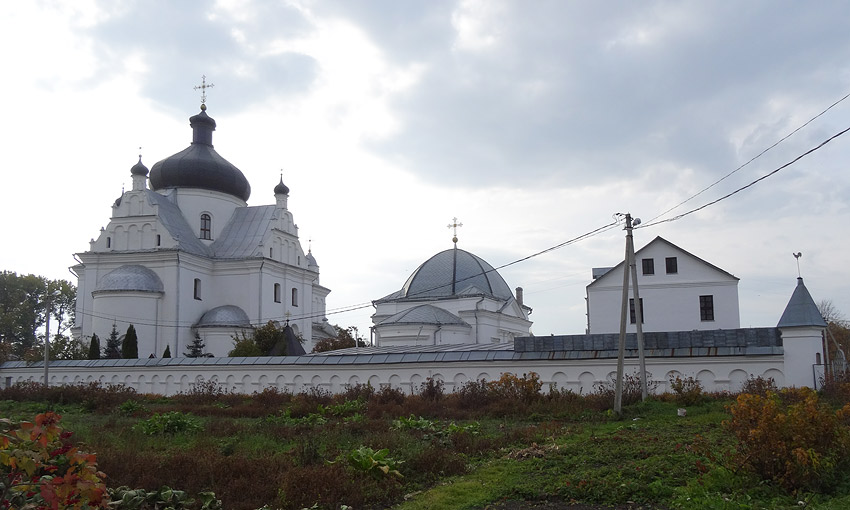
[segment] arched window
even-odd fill
[[[201,215],[200,222],[200,239],[211,240],[211,216],[205,213]]]
[[[291,293],[291,303],[293,307],[297,307],[298,305],[298,289],[296,288],[292,288]]]
[[[279,303],[281,302],[281,286],[279,283],[275,283],[274,286],[274,302]]]

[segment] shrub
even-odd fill
[[[622,405],[628,405],[642,401],[642,389],[641,380],[638,373],[636,372],[632,374],[624,374],[622,393]],[[613,377],[609,381],[594,384],[595,390],[595,395],[603,401],[610,401],[612,406],[615,395],[616,381]],[[648,394],[653,394],[657,388],[658,383],[654,381],[650,373],[646,373],[647,385]]]
[[[541,390],[542,386],[538,374],[533,371],[528,374],[524,374],[520,377],[510,373],[504,373],[498,380],[489,382],[486,386],[496,400],[510,400],[528,403],[538,400],[542,397]]]
[[[27,422],[14,423],[7,419],[0,420],[0,504],[4,508],[40,508],[51,509],[65,508],[82,509],[107,508],[106,486],[103,482],[104,474],[98,471],[95,455],[82,452],[64,441],[71,436],[58,425],[62,417],[53,412],[36,415],[35,423]]]
[[[441,400],[444,396],[444,384],[442,380],[430,378],[429,376],[420,386],[419,396],[424,400],[433,402]]]
[[[821,394],[831,402],[840,405],[850,403],[850,372],[840,372],[840,373],[825,376],[821,381]]]
[[[775,393],[779,391],[774,379],[770,377],[765,378],[761,376],[756,377],[751,374],[743,384],[739,392],[748,394],[757,395],[764,397],[770,392]]]
[[[134,426],[133,430],[138,431],[146,435],[154,435],[173,434],[199,431],[201,427],[197,419],[190,415],[175,411],[161,414],[157,413],[147,420],[141,421]]]
[[[482,379],[474,381],[469,381],[463,384],[456,393],[455,397],[460,405],[467,408],[478,409],[485,407],[491,402],[492,393],[486,380]]]
[[[137,413],[147,412],[147,407],[135,400],[127,400],[118,406],[116,410],[119,414],[126,416],[131,416]]]
[[[845,421],[850,415],[850,404],[835,412],[826,404],[819,402],[817,394],[810,389],[785,389],[779,394],[769,391],[766,396],[744,393],[729,408],[733,418],[723,424],[738,440],[737,449],[732,461],[766,480],[773,480],[792,492],[801,489],[814,491],[831,488],[846,471],[848,460],[844,452],[850,445],[850,430]]]
[[[702,385],[697,379],[690,377],[683,378],[678,375],[670,378],[670,387],[674,392],[676,401],[679,405],[686,406],[690,406],[698,404],[705,400],[706,396],[703,391]]]

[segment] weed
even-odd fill
[[[136,424],[132,429],[146,435],[156,435],[175,434],[193,432],[200,430],[201,426],[196,418],[190,415],[175,411],[162,414],[156,413],[150,418]]]
[[[677,375],[670,378],[670,388],[674,391],[677,404],[684,406],[691,406],[696,405],[704,401],[705,397],[702,385],[698,380],[691,376],[683,378]]]

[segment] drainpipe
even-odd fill
[[[474,314],[476,331],[475,340],[476,344],[480,343],[480,330],[478,317],[477,313],[479,309],[479,305],[483,302],[484,298],[483,295],[475,305]]]

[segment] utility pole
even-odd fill
[[[632,231],[631,217],[627,213],[627,241],[633,286],[633,293],[635,306],[637,342],[638,348],[640,377],[642,396],[642,402],[648,398],[648,390],[646,378],[646,370],[644,352],[644,343],[642,327],[643,314],[641,301],[639,296],[638,281]],[[640,219],[635,218],[633,225],[640,225]]]
[[[619,340],[618,351],[617,374],[615,384],[615,390],[614,411],[618,416],[622,414],[622,403],[624,360],[625,346],[628,303],[628,286],[630,265],[629,262],[629,248],[627,242],[625,250],[623,269],[623,284],[621,310]],[[627,231],[631,232],[631,218],[629,214],[626,214]]]
[[[49,386],[48,372],[49,360],[50,338],[50,324],[51,306],[49,296],[45,303],[46,307],[46,317],[44,351],[44,383],[45,387]]]
[[[623,284],[618,352],[617,377],[615,384],[615,390],[614,413],[622,415],[622,403],[625,347],[627,323],[627,314],[629,306],[629,274],[631,270],[634,290],[634,294],[638,347],[641,373],[640,377],[642,388],[642,399],[646,399],[648,393],[646,379],[645,363],[643,349],[643,339],[641,319],[642,313],[637,282],[637,276],[632,233],[633,226],[631,214],[625,213],[626,225],[625,229],[627,233],[623,271]],[[639,224],[640,220],[636,219],[634,224]]]

